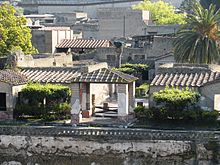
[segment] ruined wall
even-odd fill
[[[18,67],[44,67],[59,66],[61,67],[65,65],[71,65],[72,67],[72,55],[68,55],[60,53],[55,53],[57,54],[46,54],[30,55],[26,55],[20,54],[18,57],[18,61],[17,63]]]
[[[149,12],[147,11],[141,11],[129,9],[121,8],[101,8],[97,10],[97,15],[99,22],[99,34],[98,38],[101,39],[111,39],[114,37],[130,37],[136,35],[144,35],[144,27],[146,26],[145,22],[149,21]]]
[[[209,83],[204,86],[200,87],[200,89],[199,89],[202,96],[206,97],[205,98],[202,102],[203,103],[201,103],[203,107],[210,107],[212,110],[214,107],[214,99],[215,95],[220,94],[220,82],[217,82],[213,83]]]
[[[207,160],[213,160],[218,161],[220,153],[219,152],[220,132],[212,131],[185,131],[165,130],[161,131],[157,130],[131,129],[123,129],[99,128],[95,129],[81,128],[59,127],[55,128],[37,127],[0,127],[0,155],[3,156],[14,156],[12,157],[22,156],[27,158],[33,156],[47,156],[45,157],[54,156],[78,156],[82,155],[87,156],[99,156],[103,157],[107,155],[114,157],[123,157],[136,156],[155,159],[174,157],[177,159],[192,161],[192,164],[196,160],[197,162]]]
[[[18,96],[18,92],[22,91],[21,90],[25,85],[12,86],[9,84],[2,82],[0,82],[0,93],[5,93],[6,95],[6,111],[0,111],[0,119],[12,119],[13,117],[13,109],[15,108],[16,100]]]

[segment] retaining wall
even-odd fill
[[[45,156],[75,156],[79,155],[90,156],[104,156],[109,155],[119,157],[123,157],[137,155],[154,159],[164,157],[172,157],[174,156],[182,159],[191,160],[220,160],[219,157],[220,132],[216,131],[187,131],[165,130],[126,129],[98,128],[85,128],[63,127],[0,127],[0,156],[19,156],[26,157],[42,155]]]

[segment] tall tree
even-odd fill
[[[193,14],[188,14],[186,21],[188,21],[187,22],[177,34],[177,37],[174,42],[174,55],[177,62],[201,63],[207,63],[205,64],[215,63],[216,61],[219,57],[219,49],[218,44],[220,36],[219,30],[220,16],[220,10],[216,11],[215,8],[216,9],[214,5],[212,3],[209,8],[210,9],[206,9],[202,7],[199,3],[196,3],[193,7]]]
[[[30,30],[26,25],[26,21],[25,17],[15,16],[16,11],[15,10],[11,5],[7,4],[1,4],[0,7],[0,56],[4,56],[9,54],[11,52],[18,50],[22,50],[25,54],[29,54],[36,53],[36,49],[32,46],[31,39],[31,34]]]
[[[220,7],[220,0],[200,0],[201,5],[205,8],[208,9],[211,4],[212,4],[216,5],[216,9],[217,11]]]
[[[164,24],[181,24],[185,23],[185,15],[181,13],[176,13],[175,11],[175,7],[161,0],[160,0],[156,2],[152,2],[149,0],[145,0],[134,6],[133,5],[133,9],[143,10],[147,10],[150,12],[151,16],[151,20],[152,20],[157,24],[159,25]]]

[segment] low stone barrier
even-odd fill
[[[220,140],[220,131],[197,131],[189,130],[185,131],[179,130],[158,130],[142,129],[120,128],[104,128],[70,127],[64,127],[42,126],[44,127],[38,126],[0,126],[0,135],[11,135],[34,136],[38,136],[61,137],[84,137],[97,138],[101,137],[106,138],[115,138],[128,139],[133,140],[131,139],[150,140],[171,140],[188,141],[197,140],[195,141],[216,140],[216,141]]]

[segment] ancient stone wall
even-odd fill
[[[214,159],[219,160],[219,150],[220,132],[214,131],[188,131],[166,130],[125,129],[97,128],[85,128],[63,127],[0,127],[0,155],[5,156],[11,155],[12,156],[23,156],[25,157],[41,155],[60,156],[94,155],[99,156],[110,155],[114,155],[118,157],[122,157],[126,155],[139,154],[145,157],[156,158],[174,156],[189,160],[193,159],[202,160],[207,160]]]

